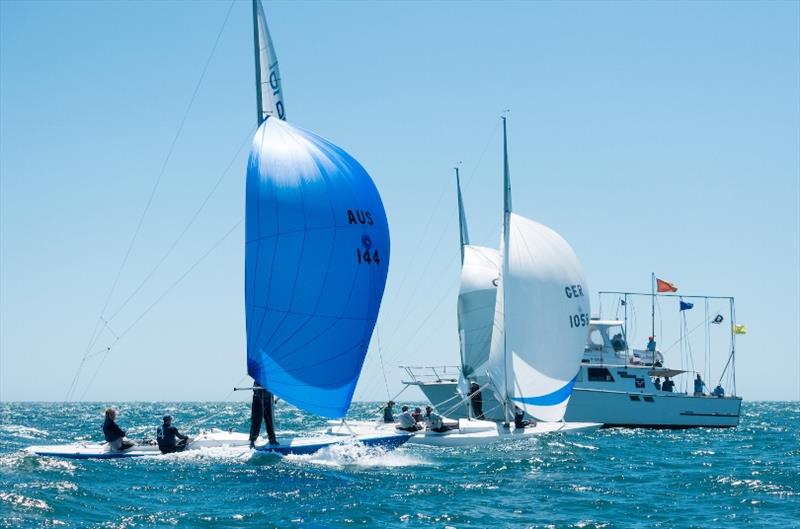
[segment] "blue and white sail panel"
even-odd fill
[[[378,314],[389,265],[389,232],[384,207],[374,183],[360,164],[342,149],[317,135],[269,117],[256,132],[248,164],[246,210],[245,286],[248,372],[250,376],[284,400],[307,411],[331,418],[344,417],[350,404]]]
[[[504,372],[507,378],[501,381],[509,401],[537,419],[545,421],[559,421],[563,419],[580,364],[589,328],[590,312],[589,293],[581,266],[572,248],[559,234],[547,227],[514,213],[509,213],[507,267],[502,279],[502,295],[497,294],[505,309],[496,309],[495,329],[498,339],[494,341],[491,355],[494,375],[502,378]]]
[[[269,116],[273,116],[282,120],[286,119],[282,82],[278,65],[278,61],[268,28],[261,0],[253,0],[254,37],[256,50],[256,75],[257,97],[259,116],[258,123],[262,122]]]
[[[498,278],[500,273],[500,256],[498,250],[472,245],[466,245],[461,248],[464,253],[457,309],[459,334],[461,342],[461,365],[463,374],[468,377],[482,373],[481,367],[488,361],[493,327]]]

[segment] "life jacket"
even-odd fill
[[[161,451],[174,449],[177,445],[175,433],[177,432],[177,428],[172,426],[166,427],[163,424],[157,428],[156,435],[157,443]]]

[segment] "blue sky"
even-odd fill
[[[597,290],[648,290],[651,270],[678,285],[681,293],[736,296],[737,319],[748,325],[748,334],[737,341],[738,390],[747,399],[800,399],[800,354],[797,335],[800,318],[800,5],[796,2],[466,2],[268,2],[264,5],[281,65],[288,119],[335,141],[361,161],[380,188],[390,221],[393,248],[389,280],[378,327],[355,398],[386,399],[382,358],[391,395],[401,389],[399,365],[456,364],[459,353],[455,317],[459,251],[452,167],[462,160],[465,205],[474,243],[496,246],[501,220],[501,111],[509,108],[509,143],[515,210],[558,230],[577,251],[596,299]],[[0,5],[0,400],[61,400],[65,396],[183,116],[187,116],[106,313],[114,334],[105,332],[92,351],[112,350],[88,360],[76,396],[89,400],[221,400],[245,374],[242,227],[245,155],[255,118],[250,3],[237,0],[208,61],[230,2],[5,2]],[[218,187],[185,236],[140,290],[138,286],[167,251],[223,174]],[[664,341],[678,332],[664,303]],[[726,355],[723,337],[712,358],[718,365]],[[207,60],[208,68],[187,115],[187,108]]]

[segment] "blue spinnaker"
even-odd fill
[[[256,131],[250,154],[247,173],[245,279],[248,374],[283,400],[304,410],[330,418],[344,417],[350,404],[379,311],[389,264],[389,230],[384,208],[375,185],[363,167],[345,151],[321,137],[275,118],[267,118]]]

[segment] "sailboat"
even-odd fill
[[[344,417],[348,411],[379,312],[389,265],[389,228],[378,189],[362,166],[344,150],[320,136],[288,123],[277,61],[260,0],[253,0],[258,126],[248,160],[246,206],[245,290],[248,374],[276,396],[305,411],[333,419]],[[258,444],[256,450],[281,453],[308,453],[342,441],[341,437],[324,437],[281,440],[278,445]],[[367,446],[397,447],[409,439],[409,433],[354,435],[353,439]]]
[[[388,220],[377,188],[363,167],[340,147],[312,132],[291,125],[287,121],[278,63],[260,0],[252,0],[253,15],[258,127],[253,139],[247,167],[245,218],[245,295],[248,375],[276,396],[307,412],[338,419],[347,414],[376,322],[385,285],[390,257]],[[278,438],[279,444],[256,444],[255,450],[283,454],[307,454],[335,444],[354,442],[388,449],[400,446],[410,438],[409,433],[384,432],[363,435]],[[28,447],[29,453],[78,459],[133,457],[159,454],[155,445],[138,445],[123,452],[113,452],[103,443],[82,443],[69,445]],[[248,435],[217,430],[200,435],[187,448],[247,445]]]
[[[420,431],[409,443],[439,446],[463,446],[536,436],[546,433],[587,431],[602,427],[600,423],[562,421],[579,368],[590,319],[589,293],[579,261],[569,244],[554,230],[512,212],[506,119],[503,117],[504,219],[499,251],[470,244],[458,174],[456,173],[462,265],[458,305],[458,323],[461,348],[460,399],[439,404],[439,412],[446,416],[458,407],[469,406],[471,382],[481,387],[483,406],[481,417],[470,416],[453,421],[445,421],[452,429],[442,432]],[[529,424],[520,428],[514,427],[514,415],[521,412]]]

